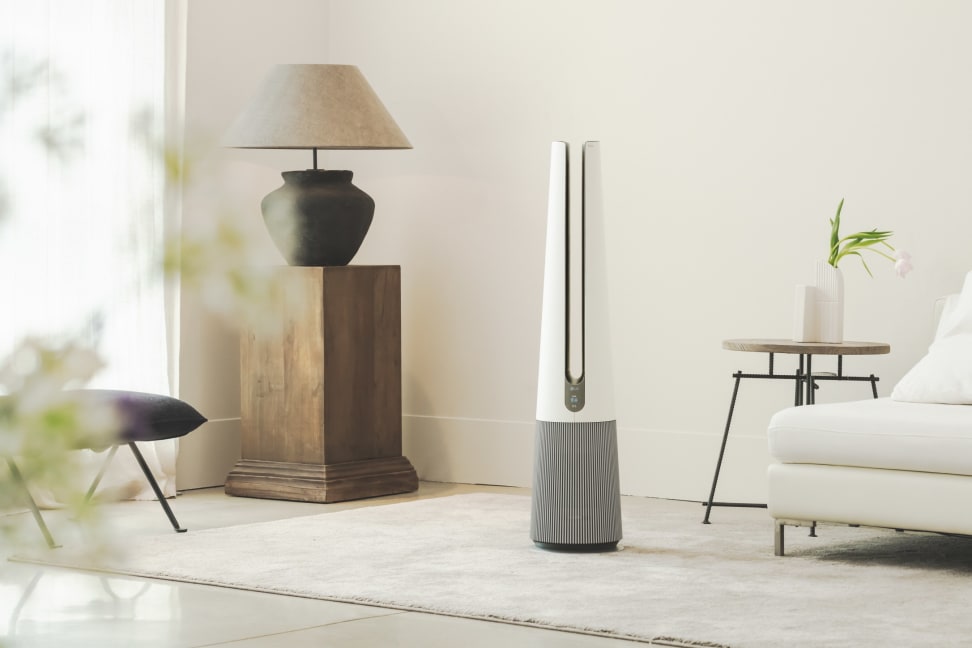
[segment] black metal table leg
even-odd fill
[[[715,470],[709,496],[707,501],[703,524],[709,524],[709,518],[714,499],[716,488],[723,459],[736,401],[742,376],[741,371],[734,374],[735,380],[731,400],[726,423]]]
[[[811,405],[815,403],[814,384],[812,369],[812,354],[806,354],[806,394],[805,403]]]
[[[803,403],[803,380],[802,378],[804,370],[804,355],[800,353],[798,368],[795,373],[794,386],[795,391],[794,402],[794,406],[801,406]]]
[[[813,374],[813,355],[805,345],[776,340],[730,340],[723,343],[724,348],[743,351],[755,351],[754,346],[773,346],[785,348],[787,352],[799,357],[799,365],[794,373],[775,373],[775,350],[759,349],[769,352],[769,372],[764,374],[738,371],[732,374],[734,381],[732,396],[708,499],[701,504],[705,507],[704,524],[710,524],[711,507],[736,507],[767,508],[767,504],[724,502],[714,501],[716,491],[738,395],[741,379],[782,380],[792,380],[794,384],[794,406],[812,405],[816,403],[815,392],[820,382],[835,381],[870,381],[874,398],[878,398],[876,383],[879,379],[872,374],[868,376],[845,376],[843,370],[843,353],[830,353],[827,349],[819,353],[837,356],[837,373]],[[867,351],[856,355],[887,353],[888,346],[877,343],[846,343],[843,345],[855,349],[862,347]],[[811,529],[812,535],[816,529]]]

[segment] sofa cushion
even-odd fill
[[[778,462],[846,466],[917,471],[963,475],[972,475],[972,406],[902,402],[883,398],[877,399],[788,408],[773,415],[768,428],[769,452]]]
[[[961,294],[947,302],[936,332],[935,339],[927,353],[893,388],[891,399],[910,402],[957,404],[972,405],[972,271],[966,277]]]

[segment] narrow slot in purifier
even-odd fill
[[[597,142],[585,142],[583,152],[580,206],[571,210],[568,144],[555,141],[552,145],[538,385],[537,414],[531,518],[531,539],[541,548],[568,551],[602,551],[615,549],[622,536],[616,427],[609,332],[604,226],[601,198],[600,148]],[[573,233],[575,246],[571,246],[570,216],[581,219],[579,232]],[[579,278],[579,290],[572,290],[570,277]],[[580,355],[580,366],[572,365],[572,352]]]
[[[566,337],[566,379],[571,384],[576,385],[582,383],[584,367],[584,341],[583,308],[584,291],[583,276],[584,217],[583,199],[578,190],[572,188],[578,185],[583,186],[583,163],[579,166],[580,182],[571,182],[571,173],[577,175],[578,169],[571,169],[568,145],[567,150],[567,199],[565,231],[567,236],[565,241],[566,298],[565,321],[567,326]]]

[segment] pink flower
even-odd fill
[[[914,268],[911,262],[911,255],[907,252],[902,250],[894,252],[894,260],[895,258],[894,268],[897,275],[903,278]]]

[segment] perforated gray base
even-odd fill
[[[570,423],[537,421],[530,536],[542,548],[571,551],[611,550],[622,537],[616,421]]]

